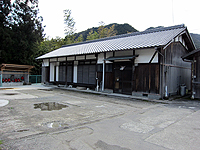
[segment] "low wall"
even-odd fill
[[[2,87],[16,86],[22,86],[23,84],[23,82],[5,82],[7,83],[2,83]]]

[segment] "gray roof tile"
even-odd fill
[[[183,25],[180,25],[176,26],[161,28],[139,32],[134,32],[129,34],[125,34],[111,37],[95,40],[78,43],[64,46],[58,49],[41,56],[36,59],[42,59],[58,57],[67,56],[77,55],[86,54],[98,53],[105,52],[122,50],[135,49],[152,47],[159,46],[164,46],[167,44],[175,37],[185,30],[187,28]]]

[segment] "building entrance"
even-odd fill
[[[118,93],[132,95],[132,63],[131,61],[129,62],[118,62],[114,64],[114,93]]]

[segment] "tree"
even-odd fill
[[[75,32],[75,22],[73,18],[71,16],[71,10],[67,9],[65,10],[64,11],[64,23],[66,24],[65,29],[66,30],[64,30],[66,35],[69,36],[74,34]]]
[[[3,0],[3,3],[0,8],[0,47],[2,59],[1,57],[1,63],[8,63],[25,64],[37,66],[37,61],[35,61],[35,56],[37,53],[38,43],[40,43],[43,39],[43,28],[41,23],[42,21],[42,17],[38,17],[38,0],[15,0],[12,5],[9,0]]]
[[[99,28],[98,29],[99,38],[103,38],[113,36],[117,35],[116,34],[115,27],[114,23],[110,28],[106,28],[105,25],[105,23],[101,21],[99,24],[100,24]]]
[[[38,11],[38,0],[16,0],[13,6],[11,25],[12,31],[14,33],[13,38],[14,45],[13,46],[14,48],[12,52],[15,63],[24,64],[29,64],[34,65],[33,62],[32,58],[33,56],[37,50],[37,42],[41,42],[43,38],[43,28],[41,23],[42,21],[42,17],[37,17]]]
[[[11,46],[11,41],[10,34],[11,34],[9,26],[8,19],[9,16],[8,16],[11,10],[11,5],[10,0],[3,0],[2,2],[1,0],[0,7],[0,63],[3,63],[4,59],[4,56],[6,52],[6,49],[9,49]]]
[[[80,36],[78,38],[77,42],[83,42],[83,35],[81,33]]]
[[[95,31],[94,33],[93,30],[91,30],[87,36],[87,40],[90,40],[99,39],[99,34]]]

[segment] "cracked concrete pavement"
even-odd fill
[[[145,101],[127,98],[76,92],[60,89],[53,87],[47,87],[40,85],[32,85],[0,90],[0,140],[3,144],[0,145],[1,149],[17,149],[21,150],[38,149],[36,150],[44,149],[55,150],[53,149],[66,150],[124,150],[145,149],[163,150],[178,149],[176,150],[200,149],[200,110],[200,101],[194,100],[181,99],[159,103],[150,101]],[[65,105],[65,107],[59,107]]]

